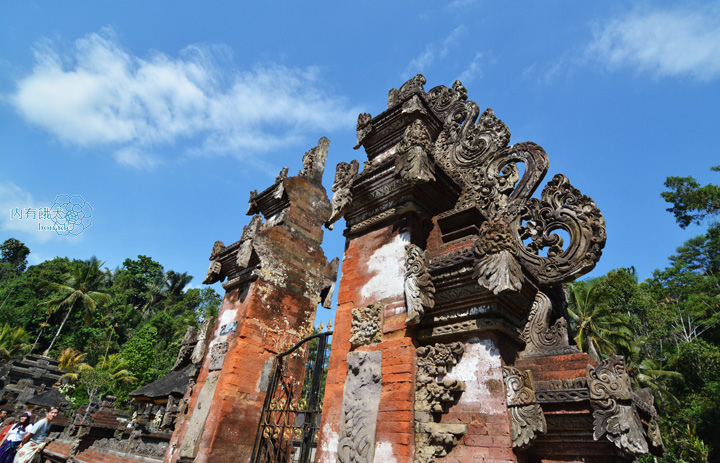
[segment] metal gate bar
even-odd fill
[[[321,385],[325,365],[328,340],[333,332],[325,332],[306,337],[286,352],[277,355],[274,360],[273,370],[261,414],[252,454],[251,463],[310,463],[320,424],[321,402]],[[315,353],[311,352],[312,346],[316,348]]]

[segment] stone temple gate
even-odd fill
[[[323,224],[328,228],[344,216],[346,244],[338,290],[338,305],[314,462],[630,462],[638,455],[664,452],[652,396],[648,390],[632,391],[623,357],[613,357],[598,363],[569,343],[563,285],[592,270],[606,241],[604,218],[592,200],[579,192],[564,175],[556,175],[533,197],[548,170],[548,158],[541,146],[528,142],[509,145],[510,131],[491,109],[481,111],[460,82],[424,91],[425,78],[419,75],[389,93],[387,109],[376,117],[362,113],[358,119],[356,148],[364,147],[367,157],[361,172],[358,161],[338,163],[330,201],[321,183],[329,142],[324,138],[303,157],[303,171],[290,178],[285,168],[271,188],[250,194],[250,223],[235,244],[214,243],[206,284],[222,280],[226,292],[216,325],[206,329],[207,346],[199,373],[184,399],[184,412],[164,460],[168,462],[249,462],[275,357],[311,333],[316,306],[330,304],[339,261],[328,262],[321,249]]]

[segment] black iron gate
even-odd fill
[[[327,366],[329,342],[332,332],[327,332],[308,336],[289,350],[276,356],[273,370],[267,392],[254,445],[251,463],[310,463],[314,458],[317,442]]]

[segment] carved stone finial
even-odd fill
[[[343,162],[337,164],[335,178],[332,188],[333,193],[332,202],[332,209],[331,216],[325,224],[326,228],[332,230],[335,222],[344,216],[346,212],[352,204],[352,194],[351,189],[359,169],[359,164],[357,160],[352,160],[350,164]]]
[[[517,292],[521,290],[523,278],[522,270],[515,257],[515,251],[509,226],[503,221],[484,222],[480,230],[480,235],[475,242],[474,249],[477,259],[475,264],[473,276],[481,286],[497,295],[504,292]]]
[[[398,97],[399,101],[403,101],[409,98],[413,95],[417,94],[424,95],[425,93],[423,86],[426,82],[426,78],[421,74],[418,74],[403,84],[400,88],[398,92]]]
[[[283,167],[280,172],[278,176],[276,178],[275,183],[277,184],[285,180],[287,177],[289,169],[288,167]]]
[[[429,260],[429,253],[412,244],[406,245],[405,264],[405,278],[404,289],[407,312],[406,324],[418,324],[426,310],[434,308],[434,295],[435,289],[426,265]]]
[[[372,129],[372,125],[370,123],[372,118],[371,114],[367,113],[359,113],[356,127],[357,135],[357,143],[354,147],[354,149],[358,149],[363,143],[365,139],[370,133]]]
[[[521,371],[516,368],[503,366],[503,375],[506,391],[507,404],[511,417],[511,437],[514,448],[525,448],[535,440],[537,434],[546,432],[547,427],[544,415],[541,407],[536,400],[532,378],[530,370]]]
[[[630,378],[626,370],[624,358],[620,356],[613,356],[601,362],[595,367],[588,365],[586,374],[589,388],[594,421],[594,439],[598,440],[604,436],[619,448],[633,455],[640,455],[648,453],[649,448],[645,438],[643,427],[637,412],[633,406],[633,395]]]
[[[384,307],[381,303],[376,303],[360,308],[356,308],[352,310],[352,315],[351,336],[349,341],[353,347],[380,342],[382,338],[383,311]]]
[[[321,137],[318,142],[318,145],[304,154],[302,161],[304,170],[298,174],[305,177],[315,184],[321,184],[328,153],[329,145],[329,140],[325,137]]]
[[[223,242],[221,241],[216,241],[213,246],[209,260],[216,260],[219,255],[225,250],[225,246]]]
[[[577,348],[569,345],[567,323],[564,317],[559,317],[551,326],[552,306],[550,298],[540,290],[536,295],[521,336],[526,345],[525,349],[520,354],[521,358],[546,355],[559,355],[580,352]]]
[[[431,160],[430,153],[432,149],[432,143],[430,135],[422,121],[417,118],[406,130],[397,150],[395,168],[396,166],[396,175],[414,184],[435,181],[434,170],[434,165]]]
[[[248,201],[249,207],[247,213],[246,211],[246,215],[256,214],[258,212],[258,208],[257,201],[258,192],[257,190],[254,190],[250,191],[250,196]]]
[[[243,228],[243,232],[241,236],[241,243],[237,253],[236,262],[237,266],[241,269],[247,268],[250,262],[252,255],[255,236],[262,226],[262,217],[260,214],[256,214],[251,220],[249,224]]]

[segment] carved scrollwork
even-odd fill
[[[413,184],[434,181],[434,165],[430,158],[430,154],[432,147],[432,141],[429,132],[421,120],[416,119],[405,131],[396,153],[396,175],[404,179]]]
[[[429,253],[412,244],[406,245],[405,264],[405,280],[404,287],[405,299],[408,313],[406,321],[409,324],[418,324],[426,310],[434,308],[434,296],[435,288],[432,282],[427,267],[427,263],[429,259]]]
[[[537,292],[521,337],[527,345],[520,355],[521,358],[534,356],[566,354],[580,352],[574,347],[569,345],[567,323],[564,317],[560,317],[551,324],[552,314],[552,304],[550,298],[542,292]]]
[[[456,80],[451,88],[442,85],[433,88],[427,92],[426,98],[431,109],[443,120],[445,115],[457,102],[466,101],[468,97],[466,89],[460,81]]]
[[[524,262],[535,275],[541,284],[555,284],[570,281],[591,270],[600,258],[606,239],[604,218],[592,200],[575,189],[564,175],[558,174],[545,186],[540,199],[532,198],[525,203],[515,223],[516,241]],[[570,235],[570,242],[565,250],[563,240],[560,235],[551,232],[562,229]],[[539,250],[547,248],[547,257],[539,255]],[[522,243],[526,240],[531,240],[527,245]]]
[[[357,143],[354,147],[354,149],[358,149],[363,143],[372,130],[372,126],[371,122],[372,118],[371,114],[367,113],[359,113],[356,127],[357,135]]]
[[[546,174],[548,167],[548,156],[540,146],[530,142],[518,144],[490,153],[481,160],[476,168],[465,172],[465,185],[456,207],[461,208],[472,206],[477,206],[484,210],[489,217],[503,216],[510,222],[517,213],[517,209],[526,199],[530,198]],[[518,164],[524,164],[524,173],[520,178]]]
[[[613,356],[601,362],[595,367],[588,365],[586,373],[593,411],[594,427],[594,438],[598,440],[604,436],[619,448],[634,455],[640,455],[648,453],[649,449],[645,430],[633,401],[636,397],[631,388],[630,378],[627,372],[624,359],[620,356]],[[654,428],[650,430],[654,435]],[[650,436],[651,442],[654,437]]]
[[[533,442],[538,434],[546,432],[547,426],[541,406],[537,403],[530,370],[522,371],[513,367],[503,367],[503,378],[505,383],[507,404],[511,417],[511,437],[514,448],[524,448]]]
[[[405,82],[400,88],[398,92],[397,97],[399,101],[403,101],[409,98],[413,95],[418,94],[423,95],[425,94],[424,87],[423,87],[426,82],[426,78],[421,74],[417,74],[417,75]]]
[[[357,346],[380,342],[382,338],[382,319],[384,306],[378,302],[365,307],[352,309],[352,315],[351,336],[349,340],[352,346],[357,347]]]
[[[334,182],[332,188],[333,193],[332,202],[332,210],[330,218],[325,223],[325,227],[332,231],[335,222],[344,216],[352,203],[352,187],[359,169],[359,164],[357,160],[352,160],[351,163],[340,162],[337,166]]]
[[[474,268],[473,278],[477,279],[478,283],[483,287],[497,295],[503,292],[517,292],[521,290],[523,281],[522,270],[515,257],[516,252],[514,247],[510,230],[508,225],[502,221],[484,222],[480,230],[480,237],[475,241],[474,248],[477,258]]]

